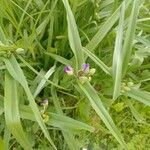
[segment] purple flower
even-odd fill
[[[68,74],[69,75],[73,75],[74,70],[73,69],[71,66],[67,66],[64,68],[64,72]]]
[[[82,66],[82,70],[85,72],[89,71],[90,66],[89,65],[89,64],[84,63]]]

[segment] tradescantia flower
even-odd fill
[[[77,71],[77,74],[75,76],[79,79],[82,84],[86,82],[87,81],[91,81],[91,76],[95,73],[96,69],[95,68],[91,68],[90,70],[90,65],[88,63],[84,63],[83,65],[82,63],[81,69]],[[68,74],[69,75],[73,75],[74,73],[74,71],[72,67],[71,66],[67,66],[64,68],[64,72]]]
[[[90,65],[85,63],[82,65],[82,69],[78,71],[78,74],[77,75],[82,84],[86,82],[87,81],[91,81],[91,77],[95,72],[96,71],[95,68],[90,69]]]
[[[77,74],[78,77],[86,76],[89,72],[90,66],[89,64],[84,63],[82,66],[81,70],[78,71]]]
[[[82,65],[82,71],[87,72],[89,71],[90,65],[85,63]]]
[[[71,66],[67,66],[64,68],[64,72],[69,75],[73,75],[74,73],[74,71],[72,67]]]

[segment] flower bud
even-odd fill
[[[72,67],[71,66],[67,66],[64,68],[64,72],[69,75],[73,75],[74,71]]]
[[[135,84],[133,82],[129,82],[127,83],[128,87],[131,87]]]
[[[96,70],[97,69],[93,68],[89,70],[89,74],[91,75],[95,74]]]
[[[16,50],[17,54],[24,55],[25,55],[25,50],[21,48],[19,48]]]
[[[49,116],[46,114],[42,114],[42,117],[44,122],[48,122],[49,120]]]
[[[84,63],[82,66],[82,71],[87,72],[89,71],[89,66],[90,68],[89,64]]]
[[[46,106],[48,106],[48,99],[46,99],[42,101],[41,104],[41,105]]]
[[[88,78],[88,81],[92,81],[90,80],[92,79],[90,75]]]

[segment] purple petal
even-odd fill
[[[67,66],[64,68],[64,72],[68,74],[68,75],[72,75],[73,73],[73,68],[71,66]]]
[[[90,66],[88,65],[90,64],[86,64],[86,63],[82,65],[82,70],[84,71],[88,71]]]

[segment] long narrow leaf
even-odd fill
[[[65,58],[58,55],[47,52],[44,53],[47,55],[48,55],[57,61],[65,65],[71,65],[71,61],[67,59],[65,59]]]
[[[124,93],[122,94],[128,96],[140,102],[141,102],[146,105],[150,106],[150,93],[149,92],[136,89],[135,91],[135,89],[131,89],[131,90]]]
[[[127,100],[127,104],[130,109],[132,113],[132,114],[137,121],[137,122],[142,123],[140,122],[145,123],[143,120],[144,120],[144,119],[138,111],[137,111],[129,100]]]
[[[9,58],[11,59],[5,59],[5,61],[6,67],[9,72],[13,78],[21,84],[25,91],[27,96],[30,103],[30,107],[31,107],[36,119],[44,134],[46,138],[47,138],[54,148],[55,149],[57,149],[54,144],[49,135],[48,130],[47,130],[40,113],[36,104],[34,100],[34,98],[28,86],[28,84],[22,70],[21,69],[18,63],[13,55]]]
[[[5,116],[6,124],[9,130],[12,134],[25,150],[32,150],[31,145],[28,140],[23,130],[20,120],[19,110],[18,105],[19,98],[18,97],[18,93],[17,84],[15,80],[10,76],[8,72],[6,72],[5,77],[5,91],[4,104]]]
[[[103,25],[94,36],[91,40],[86,46],[86,48],[90,50],[91,51],[93,51],[103,39],[107,34],[109,31],[113,26],[119,18],[120,10],[120,9],[122,5],[122,3],[118,8],[107,20]],[[125,5],[126,9],[132,1],[133,0],[126,0],[125,3],[126,1],[126,7]]]
[[[44,87],[44,86],[46,82],[45,78],[44,80],[43,78],[37,87],[36,92],[35,90],[33,97],[34,95],[34,98],[39,94]],[[44,77],[47,79],[53,74],[55,70],[55,66],[54,66],[48,70]]]
[[[4,141],[5,149],[8,150],[9,148],[9,142],[11,139],[11,133],[9,132],[7,127],[5,127],[4,134]]]
[[[73,52],[75,56],[76,62],[76,64],[77,70],[81,68],[81,66],[84,62],[83,51],[82,52],[82,47],[78,31],[77,27],[73,14],[69,5],[68,0],[62,0],[64,4],[67,14],[68,29],[68,33],[70,45]]]
[[[73,131],[80,130],[84,130],[92,132],[94,131],[94,128],[91,126],[87,124],[76,120],[66,116],[59,114],[48,112],[49,118],[50,118],[48,122],[46,122],[48,125],[60,128],[60,129],[68,131],[69,130],[75,130]],[[20,105],[19,109],[20,115],[21,118],[23,119],[27,119],[33,121],[37,121],[32,110],[29,106],[24,105]],[[4,106],[3,101],[0,101],[0,108],[5,109],[3,108]]]
[[[91,104],[91,105],[96,112],[103,121],[108,129],[109,129],[112,134],[122,146],[123,147],[127,149],[126,144],[123,139],[121,134],[115,125],[111,117],[103,105],[103,102],[102,104],[101,100],[97,94],[95,90],[90,84],[91,83],[87,82],[83,84],[83,85],[79,83],[79,85],[81,89],[86,96],[89,100]]]
[[[66,90],[68,90],[60,86],[53,83],[52,81],[48,80],[42,75],[37,71],[26,61],[20,56],[17,57],[24,63],[22,64],[24,64],[31,70],[40,77],[48,82],[48,83],[53,85],[61,89]]]
[[[134,1],[131,14],[129,21],[129,23],[125,38],[123,48],[123,68],[122,66],[123,72],[122,70],[123,74],[124,75],[127,69],[129,61],[131,57],[133,42],[134,37],[135,33],[136,22],[138,14],[140,2],[140,0],[134,0]]]
[[[95,55],[86,48],[83,48],[84,53],[94,61],[106,74],[111,75],[110,70],[111,69],[107,66]]]
[[[113,98],[114,100],[117,99],[118,95],[119,97],[121,85],[122,69],[122,49],[123,33],[124,19],[125,9],[125,5],[124,1],[121,8],[120,17],[119,24],[118,28],[117,33],[115,44],[115,48],[113,58],[112,75],[113,75],[114,87]]]
[[[69,129],[68,128],[68,132],[62,131],[62,133],[67,143],[69,148],[73,150],[75,150],[79,149],[79,147],[76,141],[75,140],[74,136],[73,135]],[[63,110],[62,112],[61,106],[59,102],[59,100],[57,96],[57,92],[55,87],[53,85],[51,88],[51,92],[53,100],[54,105],[57,113],[63,115]],[[57,68],[59,69],[56,71],[53,79],[54,83],[58,83],[58,81],[60,74],[61,68]]]

